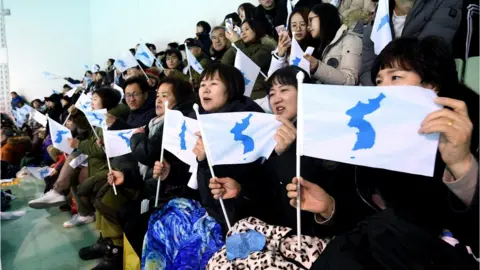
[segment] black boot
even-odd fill
[[[79,252],[79,257],[83,260],[89,260],[96,259],[104,257],[105,254],[107,249],[107,244],[111,243],[111,240],[105,239],[100,235],[100,237],[94,245],[87,247],[81,248]]]
[[[112,244],[111,245],[111,240],[110,242],[107,246],[107,250],[103,259],[96,267],[91,270],[122,270],[123,268],[123,247],[116,246]]]

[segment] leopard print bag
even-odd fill
[[[266,238],[266,244],[262,251],[250,253],[246,259],[237,259],[230,261],[227,260],[226,251],[226,246],[224,246],[211,257],[207,265],[206,269],[211,270],[230,270],[253,269],[257,270],[266,269],[286,269],[290,270],[305,269],[309,269],[328,244],[329,240],[321,239],[314,237],[306,236],[302,236],[302,246],[300,251],[297,245],[297,235],[291,235],[292,229],[285,227],[269,225],[262,221],[253,217],[249,217],[238,222],[233,226],[231,231],[228,232],[227,237],[231,236],[232,232],[239,233],[245,233],[249,230],[254,230],[263,234]]]

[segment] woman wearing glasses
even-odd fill
[[[316,47],[310,35],[307,30],[308,26],[308,21],[309,9],[304,7],[300,8],[297,8],[293,10],[288,22],[289,30],[279,34],[279,41],[276,50],[272,52],[272,59],[268,73],[269,77],[277,70],[285,67],[289,65],[290,61],[290,52],[292,37],[298,42],[304,52],[308,46],[312,46]]]
[[[307,55],[303,56],[310,62],[310,73],[313,78],[324,84],[341,85],[356,85],[358,82],[358,76],[361,64],[362,42],[360,35],[348,29],[348,25],[342,25],[340,16],[336,7],[330,4],[323,3],[313,7],[308,16],[308,31],[313,39],[319,41],[319,45],[312,55]]]

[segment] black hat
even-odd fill
[[[62,98],[63,97],[59,94],[52,94],[51,96],[47,97],[45,97],[45,101],[50,101],[54,103],[59,104]]]
[[[185,43],[188,48],[197,47],[201,48],[200,44],[197,39],[191,38],[189,38],[185,40]]]

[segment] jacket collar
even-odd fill
[[[343,24],[338,30],[334,38],[330,44],[325,48],[322,54],[322,58],[327,54],[331,47],[332,47],[337,43],[345,36],[348,34],[348,26],[345,24]]]

